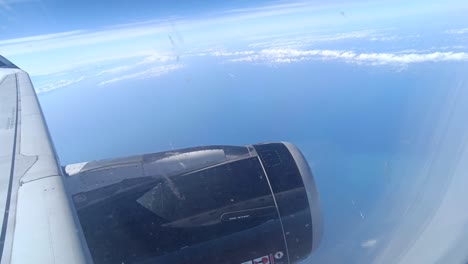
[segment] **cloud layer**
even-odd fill
[[[153,67],[149,69],[130,74],[124,75],[101,82],[99,85],[100,86],[116,82],[132,79],[143,79],[155,77],[160,76],[179,69],[183,68],[185,66],[182,64],[172,64],[174,65],[169,65]]]
[[[341,61],[358,65],[377,66],[407,66],[411,64],[433,62],[464,62],[468,61],[468,52],[439,51],[431,52],[427,50],[406,50],[392,53],[388,52],[361,52],[361,53],[350,50],[306,49],[282,48],[268,48],[270,49],[236,51],[220,50],[209,50],[204,52],[191,54],[192,57],[204,57],[208,56],[218,58],[225,63],[250,63],[271,65],[280,64],[287,64],[308,61]],[[70,76],[66,79],[60,79],[39,87],[37,90],[39,93],[53,90],[75,84],[86,79],[99,78],[108,78],[107,80],[99,81],[97,85],[102,86],[121,81],[132,79],[141,79],[157,77],[190,66],[186,63],[180,63],[175,57],[162,53],[154,53],[133,63],[118,63],[113,66],[102,69],[96,73],[92,71],[86,75],[82,75],[78,77],[73,77],[76,71],[70,71]]]
[[[82,81],[87,78],[85,76],[81,76],[81,77],[74,79],[64,79],[50,83],[48,84],[37,88],[36,91],[38,93],[42,93],[51,91],[57,89],[69,86],[73,84],[75,84]]]
[[[239,54],[250,54],[247,56],[241,56],[236,58],[228,59],[229,62],[243,62],[266,63],[272,64],[275,63],[290,63],[311,60],[342,60],[351,63],[373,65],[404,65],[416,63],[429,62],[456,61],[468,61],[468,53],[464,52],[443,52],[421,53],[358,53],[353,51],[339,50],[311,50],[289,49],[264,49],[257,52],[253,51],[244,51],[243,53],[237,52]],[[217,56],[221,54],[224,56],[234,56],[236,53],[223,52],[225,53],[216,53],[212,55]]]
[[[462,28],[458,29],[452,29],[445,31],[446,33],[453,34],[464,34],[468,33],[468,28]]]

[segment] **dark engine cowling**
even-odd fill
[[[71,194],[92,259],[96,263],[268,263],[294,263],[307,257],[319,244],[322,231],[322,222],[318,195],[310,168],[300,151],[291,143],[268,143],[244,146],[215,146],[191,148],[110,160],[98,161],[67,166],[67,187]]]

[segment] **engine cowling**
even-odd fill
[[[70,192],[91,255],[95,263],[276,263],[294,263],[304,259],[318,247],[322,233],[322,221],[318,194],[310,168],[300,151],[293,144],[281,142],[239,146],[215,146],[191,148],[103,161],[97,161],[67,166],[67,187]]]

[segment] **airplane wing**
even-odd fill
[[[71,209],[60,171],[60,167],[39,105],[37,97],[28,74],[4,58],[0,56],[0,214],[1,224],[0,247],[0,263],[85,263],[82,246],[77,229],[77,219]]]
[[[243,146],[214,146],[198,147],[69,165],[62,169],[57,157],[35,92],[28,74],[4,58],[0,56],[0,211],[1,218],[0,263],[161,263],[248,263],[268,259],[278,264],[294,263],[307,257],[319,245],[322,227],[318,196],[310,169],[300,151],[292,144],[283,142],[258,144]]]

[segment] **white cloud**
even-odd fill
[[[253,55],[255,56],[249,56],[240,58],[232,59],[231,59],[227,61],[234,62],[256,62],[260,59],[258,55]]]
[[[124,72],[129,71],[143,65],[149,65],[161,63],[165,63],[170,61],[174,61],[177,59],[172,56],[167,55],[154,52],[153,53],[147,56],[142,60],[136,63],[119,66],[103,70],[99,72],[96,76],[106,75],[107,74],[115,74]]]
[[[0,42],[0,49],[3,55],[8,56],[35,53],[64,48],[91,45],[107,42],[130,39],[152,35],[165,32],[167,25],[164,23],[158,23],[156,24],[143,24],[139,26],[127,26],[115,27],[94,31],[79,30],[73,31],[50,34],[33,36],[29,37],[4,40]]]
[[[402,38],[402,37],[395,35],[382,35],[378,36],[374,36],[369,38],[369,40],[374,41],[389,41],[398,40]]]
[[[156,53],[156,52],[148,56],[142,61],[139,63],[137,64],[150,64],[160,62],[165,62],[177,60],[176,56],[171,56],[164,53]]]
[[[302,10],[306,7],[311,7],[310,3],[304,2],[297,2],[295,3],[287,3],[275,4],[267,6],[261,6],[245,8],[234,8],[226,11],[225,13],[229,14],[230,13],[255,13],[268,11],[287,10]]]
[[[449,34],[464,34],[468,33],[468,28],[463,28],[459,29],[454,29],[446,30],[445,32]]]
[[[17,38],[4,40],[0,40],[0,45],[12,44],[16,44],[32,42],[39,41],[57,39],[64,37],[81,34],[86,32],[82,30],[76,30],[74,31],[62,32],[58,33],[48,34],[39,35],[27,37]]]
[[[435,53],[411,54],[401,54],[397,55],[389,53],[368,53],[358,54],[354,57],[355,61],[369,62],[373,63],[382,64],[405,64],[425,62],[455,61],[468,61],[468,53],[462,52],[456,52],[458,53],[450,52],[433,52]]]
[[[256,48],[270,48],[275,47],[298,48],[310,46],[317,43],[325,42],[329,42],[349,40],[355,39],[373,41],[371,42],[380,41],[390,41],[397,40],[402,38],[402,36],[398,36],[394,34],[388,34],[387,31],[389,30],[383,30],[368,29],[364,30],[339,33],[329,34],[321,34],[317,33],[311,34],[303,34],[278,36],[275,38],[260,42],[250,44],[249,47]],[[416,37],[414,36],[404,36],[407,37]]]
[[[36,92],[40,93],[66,87],[73,84],[80,82],[85,79],[89,79],[101,76],[114,76],[140,68],[140,72],[132,74],[128,74],[123,76],[114,78],[100,83],[99,85],[101,85],[127,79],[136,78],[147,78],[161,75],[181,67],[181,65],[166,65],[156,67],[154,66],[175,59],[167,57],[168,56],[153,52],[152,54],[136,62],[121,61],[113,64],[113,67],[105,68],[103,67],[105,66],[97,61],[93,64],[87,65],[89,66],[93,65],[94,67],[87,69],[84,65],[69,68],[57,73],[50,74],[45,78],[48,78],[48,83],[39,87]],[[95,68],[104,68],[104,69],[95,74]],[[72,78],[79,73],[84,75],[78,78]],[[141,70],[142,68],[146,68],[146,70]],[[151,69],[147,68],[153,66]]]
[[[104,64],[114,63],[123,60],[143,58],[146,58],[153,55],[156,52],[152,50],[145,50],[129,53],[112,55],[99,57],[97,58],[85,59],[62,64],[54,63],[50,62],[46,64],[42,62],[35,67],[31,65],[28,67],[21,67],[25,70],[32,76],[60,75],[64,75],[68,73],[81,70],[85,68],[94,68],[102,66]]]
[[[220,51],[216,51],[211,53],[213,54],[211,55],[219,57],[224,56],[235,56],[250,55],[255,53],[255,51],[238,51],[234,52]]]
[[[285,49],[278,48],[274,49],[264,49],[254,54],[244,57],[227,60],[231,62],[247,62],[270,63],[289,63],[308,60],[343,60],[350,63],[377,65],[385,65],[389,64],[404,65],[414,63],[429,62],[452,61],[468,61],[468,53],[462,52],[443,52],[421,53],[357,53],[353,51],[333,50],[311,50]]]
[[[361,246],[361,247],[366,248],[370,248],[374,247],[377,243],[377,240],[375,239],[371,239],[369,240],[368,240],[362,243]]]
[[[309,12],[320,8],[315,4],[304,2],[300,3],[277,5],[268,5],[256,8],[243,9],[211,14],[207,17],[203,16],[190,20],[181,18],[177,19],[169,18],[116,25],[110,27],[100,28],[93,30],[80,30],[25,37],[0,41],[0,52],[5,56],[12,56],[16,55],[37,53],[65,48],[86,46],[115,41],[135,39],[141,37],[145,37],[145,46],[157,45],[163,42],[167,42],[166,34],[173,32],[175,22],[180,32],[179,34],[189,32],[189,35],[193,35],[193,31],[197,30],[195,41],[201,40],[205,42],[209,39],[218,43],[220,35],[212,31],[214,24],[218,27],[221,25],[228,26],[236,25],[240,22],[254,18],[269,17],[284,14],[294,13],[299,11],[304,12],[306,7]],[[11,1],[24,1],[22,0],[0,0],[0,3],[9,8]],[[251,34],[257,35],[258,31],[264,28],[268,31],[272,27],[269,24],[253,32],[247,31]],[[128,46],[140,46],[142,42],[134,41],[131,43],[124,43]],[[244,30],[239,30],[242,37],[248,33]],[[233,32],[231,32],[225,36],[232,37]]]
[[[44,86],[42,86],[37,89],[36,90],[37,93],[41,93],[50,91],[61,88],[80,82],[86,78],[86,77],[83,76],[75,79],[64,80],[60,80]]]
[[[89,46],[101,43],[113,43],[107,46],[115,53],[129,51],[121,49],[129,49],[150,48],[167,42],[166,34],[170,33],[175,22],[181,34],[187,34],[191,43],[218,43],[226,40],[231,41],[238,39],[254,38],[260,35],[271,37],[271,34],[288,34],[292,32],[306,37],[316,30],[321,30],[325,26],[331,28],[335,25],[343,25],[346,21],[336,17],[341,15],[335,8],[344,8],[348,6],[357,9],[368,4],[364,1],[335,3],[321,3],[305,1],[290,3],[275,3],[248,8],[233,9],[206,15],[201,15],[192,19],[176,18],[163,18],[163,19],[116,25],[94,30],[80,30],[55,33],[0,41],[0,52],[5,56],[13,56],[25,54],[33,54],[65,48]],[[307,41],[328,41],[352,38],[368,38],[372,41],[381,41],[392,40],[399,37],[372,30],[363,30],[352,32],[313,36]],[[375,6],[375,12],[365,12],[359,16],[366,21],[381,20],[383,15],[377,10],[387,9],[387,5]],[[424,13],[429,6],[415,10],[411,9],[400,10],[390,16],[410,15],[414,13]],[[270,23],[257,23],[255,27],[251,27],[253,19],[271,19]],[[8,6],[12,3],[26,0],[0,0],[0,4]],[[290,14],[308,14],[299,21]],[[107,48],[100,48],[107,52]],[[126,43],[115,43],[121,41]]]
[[[322,18],[315,12],[319,12],[325,10],[329,10],[334,8],[343,7],[343,3],[339,4],[335,3],[328,4],[330,3],[319,4],[318,2],[304,1],[298,1],[291,3],[278,3],[267,5],[254,7],[244,8],[237,8],[224,11],[226,12],[221,12],[219,17],[215,21],[217,24],[220,23],[230,22],[239,23],[239,21],[263,18],[263,19],[268,18],[276,17],[293,14],[307,13],[316,13],[315,17],[310,15],[309,19],[315,19],[319,20]],[[354,3],[353,2],[354,6],[358,6],[358,3]]]
[[[451,45],[453,46],[447,46],[441,47],[439,48],[443,50],[456,49],[466,49],[467,47],[463,45]]]
[[[287,14],[320,12],[327,9],[331,5],[305,2],[298,3],[275,4],[252,8],[233,10],[214,14],[207,17],[201,16],[194,19],[176,19],[170,18],[162,20],[155,20],[124,24],[92,30],[78,30],[4,40],[0,41],[0,52],[5,56],[15,56],[25,54],[31,54],[66,48],[89,46],[101,43],[135,40],[135,41],[119,44],[109,45],[111,49],[117,51],[124,45],[139,48],[143,45],[147,48],[167,42],[166,34],[173,32],[173,24],[177,24],[179,34],[186,34],[190,35],[189,39],[194,43],[204,42],[219,43],[221,38],[227,37],[231,42],[233,38],[244,38],[275,34],[279,32],[295,32],[304,35],[304,29],[288,16],[286,20],[274,19],[275,23],[269,23],[253,28],[249,27],[232,30],[222,35],[214,29],[224,26],[227,30],[238,24],[240,28],[243,22],[249,22],[252,18],[256,19],[267,17],[273,18]],[[371,35],[375,40],[389,38],[371,30],[319,36],[322,40],[336,40],[350,38],[363,38]],[[327,15],[308,16],[307,21],[320,28],[326,16],[332,22],[336,20],[332,11],[326,11],[332,13]],[[0,3],[9,3],[9,1],[0,0]],[[144,41],[137,41],[138,38],[144,38]]]
[[[120,81],[131,79],[143,79],[155,77],[163,75],[181,68],[185,67],[184,65],[180,64],[174,64],[172,65],[159,66],[155,67],[142,71],[131,74],[125,75],[101,82],[99,85],[103,85]]]
[[[243,20],[247,20],[251,18],[259,18],[267,16],[274,16],[302,11],[304,7],[308,7],[309,12],[318,8],[310,3],[305,2],[300,4],[272,5],[268,5],[261,8],[238,10],[233,10],[223,13],[218,13],[218,16],[209,16],[209,18],[202,17],[190,20],[182,19],[170,19],[145,21],[134,23],[116,25],[95,30],[80,30],[25,37],[0,41],[0,50],[3,56],[13,56],[27,54],[37,53],[65,48],[88,46],[103,43],[134,39],[146,36],[145,45],[149,46],[167,42],[166,38],[162,37],[171,32],[174,23],[177,22],[177,26],[181,33],[190,32],[194,30],[199,30],[198,37],[193,40],[198,40],[219,42],[219,34],[214,34],[211,31],[214,25],[218,26],[222,25],[230,27],[233,23],[237,24]],[[243,29],[240,34],[244,36],[248,33]],[[257,34],[259,29],[254,32],[248,31],[250,34]],[[0,3],[8,3],[10,1],[0,0]],[[270,30],[271,25],[265,26],[267,31]],[[138,41],[134,41],[131,45],[138,43]],[[232,33],[226,35],[232,37]],[[152,38],[150,42],[148,38]]]
[[[134,67],[127,65],[123,66],[120,66],[108,69],[101,71],[97,74],[95,75],[98,76],[108,74],[114,74],[124,72],[129,70]]]
[[[381,33],[377,33],[376,30],[364,30],[360,31],[357,31],[341,33],[324,35],[314,38],[318,41],[330,41],[337,40],[354,39],[371,38],[369,39],[376,38],[379,36],[383,36],[383,34]]]

